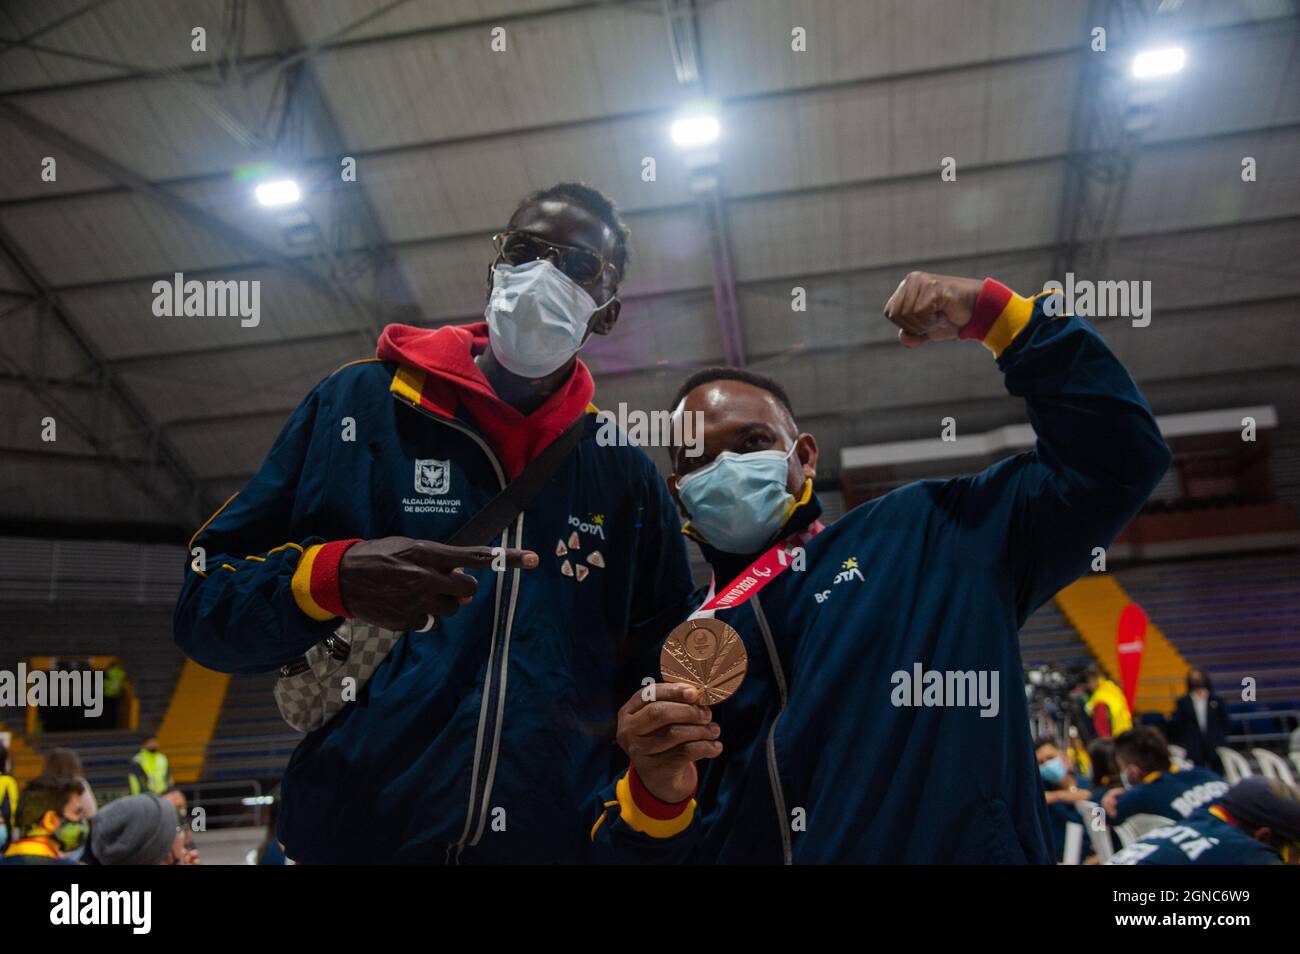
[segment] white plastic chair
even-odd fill
[[[1295,787],[1295,782],[1290,767],[1285,759],[1268,750],[1260,748],[1250,750],[1260,768],[1261,774],[1269,778],[1279,780],[1290,786]]]
[[[1084,834],[1083,826],[1075,822],[1067,822],[1066,827],[1063,854],[1060,864],[1075,866],[1080,865],[1082,861]]]
[[[1289,757],[1296,769],[1297,773],[1300,773],[1300,751],[1290,752]]]
[[[1114,852],[1104,810],[1097,802],[1084,800],[1074,803],[1083,823],[1084,829],[1087,833],[1099,863],[1106,863]]]
[[[1126,847],[1142,838],[1146,834],[1156,829],[1171,826],[1175,824],[1174,820],[1153,814],[1138,813],[1113,828],[1122,846]]]
[[[1216,751],[1224,767],[1224,780],[1231,785],[1254,774],[1247,759],[1235,750],[1220,746]]]
[[[1183,770],[1194,768],[1194,763],[1187,757],[1187,753],[1184,747],[1170,744],[1168,747],[1171,761],[1178,769]]]

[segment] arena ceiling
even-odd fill
[[[613,335],[586,348],[601,407],[660,408],[690,368],[721,362],[727,351],[714,297],[717,268],[689,172],[666,130],[690,90],[681,82],[667,15],[686,0],[406,0],[269,0],[260,3],[141,0],[9,2],[0,12],[0,482],[0,520],[24,527],[190,526],[244,484],[298,400],[337,364],[372,353],[377,329],[394,320],[433,325],[474,320],[482,313],[490,242],[521,195],[561,180],[583,180],[612,194],[633,231],[622,318]],[[900,350],[879,308],[908,269],[995,276],[1022,290],[1037,290],[1078,243],[1106,243],[1105,278],[1152,280],[1153,322],[1143,329],[1121,320],[1097,323],[1161,413],[1272,402],[1285,423],[1296,419],[1300,284],[1300,33],[1292,0],[1191,0],[1145,4],[1152,21],[1187,49],[1188,64],[1154,105],[1109,222],[1070,228],[1097,82],[1089,29],[1127,3],[1068,0],[698,0],[688,12],[703,91],[721,105],[719,179],[739,342],[746,364],[782,379],[823,450],[823,476],[833,482],[842,446],[936,436],[940,418],[954,413],[966,433],[1023,420],[986,355],[958,347]],[[179,271],[187,278],[261,281],[261,323],[154,316],[152,286]],[[295,167],[306,191],[298,230],[251,200],[248,166],[256,162]],[[1138,38],[1115,25],[1109,54],[1131,56]],[[339,184],[340,156],[357,159],[357,182]],[[792,288],[806,289],[807,311],[792,311]],[[943,157],[956,159],[956,180],[940,180]],[[193,28],[206,29],[206,52],[191,50]],[[1242,182],[1243,158],[1256,160],[1257,181]],[[57,441],[42,440],[44,418],[58,421]],[[805,29],[807,50],[791,50],[793,28]],[[505,28],[506,51],[491,49],[495,28]],[[55,181],[41,177],[46,156],[57,160]],[[655,158],[655,180],[643,179],[644,158]]]

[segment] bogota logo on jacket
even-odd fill
[[[416,459],[415,464],[415,473],[414,488],[417,493],[427,495],[444,495],[450,490],[450,460],[424,460]]]
[[[840,564],[841,568],[832,581],[831,587],[856,579],[860,582],[866,582],[859,566],[859,562],[856,556],[850,556]],[[824,603],[830,597],[832,592],[831,588],[827,588],[813,593],[813,597],[818,604]]]
[[[561,559],[560,572],[565,576],[574,578],[579,582],[585,581],[593,567],[603,569],[605,565],[604,557],[598,549],[585,550],[585,556],[579,551],[584,551],[584,544],[580,532],[595,536],[604,541],[604,514],[594,514],[590,523],[581,521],[570,515],[569,524],[574,528],[567,539],[560,539],[557,543],[555,551],[557,558]]]
[[[460,511],[461,499],[446,497],[451,488],[451,473],[450,460],[418,459],[414,461],[414,488],[416,496],[402,498],[403,510],[409,514],[455,514]]]
[[[856,557],[850,557],[841,564],[842,570],[834,579],[833,585],[839,584],[852,579],[857,579],[858,581],[865,582],[864,578],[858,566],[858,561]]]

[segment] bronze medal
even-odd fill
[[[747,656],[742,639],[732,627],[716,619],[703,617],[681,623],[669,635],[661,651],[661,670],[664,683],[688,683],[701,691],[700,705],[711,705],[731,697],[742,683],[747,669]]]

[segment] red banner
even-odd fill
[[[1141,663],[1145,647],[1145,637],[1148,624],[1148,617],[1139,605],[1130,602],[1121,612],[1117,626],[1116,647],[1122,689],[1131,711],[1135,710],[1135,699]]]

